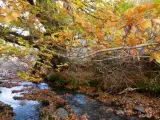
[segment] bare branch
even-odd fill
[[[119,59],[127,58],[130,57],[134,57],[132,55],[128,55],[126,56],[110,56],[107,58],[100,60],[102,59],[92,60],[92,61],[96,62],[100,62],[108,60]],[[143,58],[149,58],[151,56],[138,56],[136,57]]]
[[[132,49],[145,47],[155,45],[160,45],[160,43],[155,42],[153,43],[139,44],[139,45],[128,47],[130,46],[117,47],[113,48],[109,48],[101,50],[99,50],[89,55],[81,57],[82,58],[90,57],[91,56],[95,56],[97,54],[109,51],[112,51],[126,49],[124,50],[128,49]]]

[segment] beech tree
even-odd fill
[[[154,60],[160,64],[160,3],[156,0],[152,3],[148,3],[141,5],[134,5],[128,1],[122,0],[109,1],[103,0],[93,0],[95,1],[87,0],[60,0],[56,1],[52,0],[37,0],[35,4],[32,0],[15,0],[17,1],[9,0],[3,0],[2,4],[0,8],[0,41],[1,39],[0,53],[12,56],[17,56],[20,58],[24,58],[22,57],[30,54],[39,56],[39,59],[37,59],[37,66],[45,68],[51,68],[53,65],[52,61],[56,56],[60,56],[66,58],[74,58],[83,60],[85,58],[93,58],[98,55],[105,55],[107,59],[113,58],[118,56],[122,57],[129,56],[134,56],[139,59],[144,56],[150,56],[150,61]],[[86,53],[79,56],[72,55],[73,48],[78,48],[87,49]],[[11,43],[15,45],[24,46],[26,49],[17,48],[7,43]],[[33,48],[39,49],[37,51],[29,51]],[[43,71],[38,70],[36,71],[39,75]],[[20,32],[15,31],[13,28],[20,29]],[[67,66],[67,63],[65,63],[60,66]],[[23,34],[24,31],[29,33],[27,34]]]

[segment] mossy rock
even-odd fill
[[[136,83],[136,87],[140,88],[142,90],[147,91],[153,93],[160,93],[160,83],[158,82],[152,82],[146,81],[148,82],[139,81]]]

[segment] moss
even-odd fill
[[[145,89],[147,86],[147,84],[143,81],[137,81],[136,83],[136,87],[137,87],[141,89]]]
[[[148,90],[152,92],[153,93],[160,93],[160,83],[151,83],[153,84],[148,84],[146,90]]]
[[[61,74],[57,73],[57,74],[48,75],[46,79],[47,81],[55,83],[57,86],[63,86],[67,85],[67,83],[65,79]]]
[[[160,93],[160,83],[158,82],[154,82],[152,80],[148,81],[145,81],[147,82],[141,81],[136,82],[136,86],[142,90],[153,93]],[[152,82],[151,83],[151,81],[152,81]]]
[[[82,86],[90,86],[89,82],[91,82],[89,80],[85,80],[81,85]]]
[[[90,86],[93,87],[97,87],[98,86],[100,82],[97,80],[90,80],[89,83]]]

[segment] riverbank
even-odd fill
[[[0,119],[3,120],[12,120],[14,115],[13,109],[8,105],[4,104],[1,102],[0,103]]]
[[[68,120],[79,120],[83,119],[87,120],[135,120],[139,119],[140,120],[145,120],[147,117],[147,120],[158,120],[160,115],[160,101],[159,97],[148,96],[144,94],[135,92],[130,92],[123,94],[118,95],[114,95],[108,94],[100,90],[95,91],[95,90],[91,91],[91,88],[80,90],[74,90],[69,89],[50,86],[45,83],[39,83],[25,82],[21,80],[17,80],[7,80],[2,82],[1,87],[0,101],[7,104],[11,106],[10,113],[16,113],[14,114],[5,114],[10,116],[9,120],[13,119],[17,120],[21,120],[25,118],[32,120],[57,120],[61,119]],[[35,116],[39,116],[36,119]],[[5,98],[4,100],[1,98]],[[2,112],[3,114],[6,112]]]

